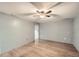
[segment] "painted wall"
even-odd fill
[[[65,19],[67,20],[62,20],[55,23],[52,21],[52,22],[40,24],[40,39],[50,40],[55,41],[67,43],[72,43],[72,20],[70,19]]]
[[[20,46],[28,43],[34,40],[34,24],[31,22],[24,20],[20,20],[14,17],[4,15],[0,14],[0,46],[1,52],[5,52],[11,50]]]
[[[73,25],[73,43],[77,50],[79,51],[79,15],[75,20],[74,18]]]

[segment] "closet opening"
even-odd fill
[[[40,24],[39,23],[35,23],[35,27],[34,31],[35,35],[34,33],[35,44],[37,45],[39,43],[40,35]]]

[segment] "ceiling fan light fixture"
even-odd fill
[[[45,18],[45,16],[44,15],[40,15],[40,18]]]

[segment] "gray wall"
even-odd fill
[[[75,20],[74,18],[73,27],[73,43],[77,50],[79,51],[79,15]]]
[[[27,44],[32,41],[34,40],[34,24],[31,22],[23,20],[20,20],[14,17],[4,15],[0,14],[0,53],[3,52],[5,52],[13,49],[25,44]],[[78,17],[73,21],[70,19],[62,20],[55,23],[51,22],[45,23],[40,24],[40,39],[49,40],[61,42],[68,43],[72,43],[72,40],[74,45],[78,50],[79,52],[79,25],[78,27],[79,23],[79,17]],[[72,38],[72,33],[73,35],[73,41]]]
[[[67,20],[62,20],[55,23],[52,22],[40,24],[40,39],[50,40],[55,41],[67,43],[72,43],[72,20],[70,19],[65,19]]]
[[[11,50],[20,46],[28,43],[32,41],[33,41],[34,37],[34,24],[28,21],[22,20],[20,20],[14,17],[4,15],[0,14],[0,46],[1,52],[5,52]]]

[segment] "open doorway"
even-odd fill
[[[35,23],[35,27],[34,34],[35,44],[38,44],[39,42],[40,36],[40,32],[39,34],[40,30],[39,31],[40,27],[40,24],[39,23]]]

